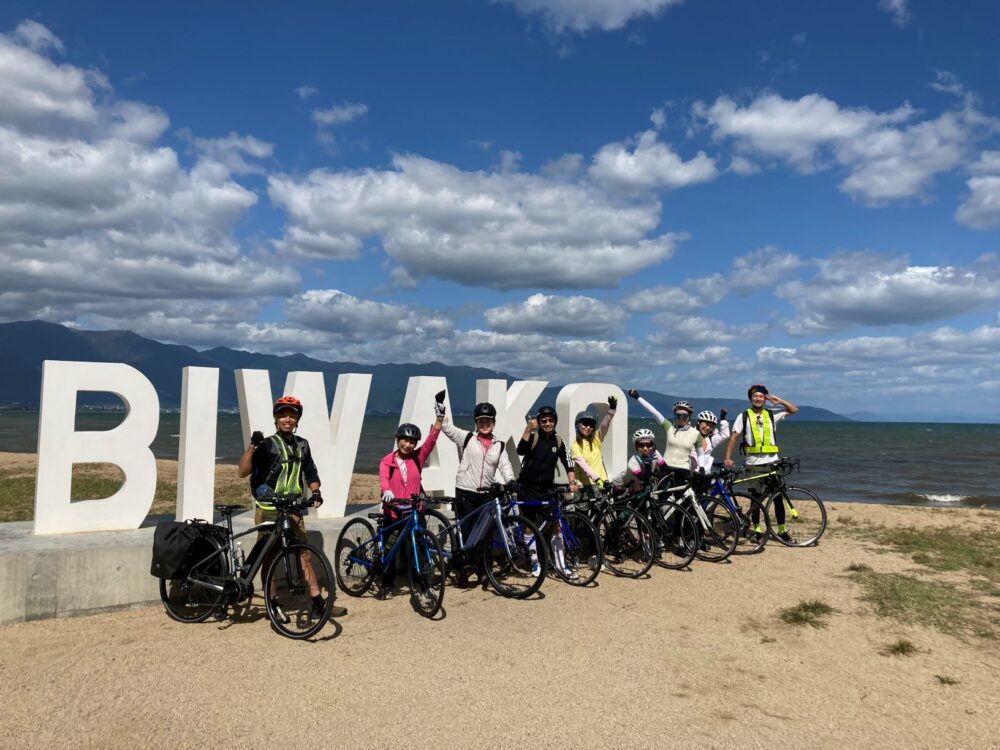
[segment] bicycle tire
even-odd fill
[[[771,494],[764,507],[771,537],[786,547],[802,547],[815,546],[825,531],[827,518],[825,506],[818,496],[808,490],[796,487],[786,487]],[[785,521],[790,540],[782,539],[774,512],[774,502],[786,502],[786,516]]]
[[[765,548],[770,535],[767,525],[767,517],[759,500],[748,495],[740,494],[732,494],[731,498],[738,511],[738,520],[740,524],[740,530],[736,548],[733,553],[737,555],[750,554],[757,554]],[[758,533],[755,529],[755,517],[758,525],[762,517],[764,520],[765,528]]]
[[[415,533],[414,541],[416,548],[416,557],[411,543],[407,548],[408,558],[407,566],[411,603],[416,612],[426,618],[433,618],[441,608],[445,592],[446,567],[440,544],[435,536],[423,528]],[[422,570],[417,570],[418,560]]]
[[[174,620],[183,623],[200,623],[206,620],[223,605],[225,593],[199,585],[194,581],[212,579],[213,583],[224,585],[227,579],[228,557],[221,544],[216,539],[207,539],[215,547],[216,553],[194,565],[184,579],[159,579],[159,591],[161,600],[169,617]]]
[[[425,509],[423,513],[424,517],[424,526],[439,543],[443,555],[447,573],[451,571],[454,553],[457,543],[456,532],[452,521],[441,512],[435,509]]]
[[[309,543],[293,542],[276,553],[265,575],[263,590],[267,613],[273,628],[283,636],[293,639],[306,639],[317,633],[327,624],[336,594],[335,578],[329,562],[321,550]],[[318,616],[313,613],[314,606],[310,589],[307,565],[311,566],[320,594],[324,599],[324,609]],[[274,601],[278,602],[285,617],[283,619],[274,606]],[[304,555],[309,563],[302,562]]]
[[[502,530],[494,527],[482,544],[483,567],[490,584],[499,594],[507,598],[523,599],[536,593],[544,581],[548,567],[543,537],[537,525],[523,516],[504,514],[501,519],[503,537],[499,536]],[[535,541],[539,571],[536,576],[531,573],[532,563],[529,547],[525,541],[526,531],[530,531]]]
[[[653,561],[658,565],[667,569],[680,570],[688,567],[695,558],[701,541],[698,525],[692,515],[676,502],[667,500],[652,503],[650,507],[650,522],[659,540],[658,549]]]
[[[610,508],[599,517],[597,527],[602,543],[602,554],[605,566],[617,576],[632,578],[638,578],[648,573],[654,562],[655,534],[647,519],[628,505],[617,505]]]
[[[739,532],[739,523],[735,513],[724,503],[720,499],[708,496],[703,496],[695,499],[701,506],[709,522],[709,529],[700,529],[702,537],[700,546],[696,555],[699,559],[710,562],[722,562],[729,558],[736,548]]]
[[[373,525],[365,519],[355,518],[345,525],[338,537],[335,547],[335,566],[337,582],[341,589],[350,596],[359,597],[365,594],[374,583],[377,562],[376,557],[375,531]]]
[[[562,533],[566,570],[560,570],[556,562],[553,546],[553,540],[555,536],[555,525],[546,536],[546,552],[549,556],[550,569],[566,583],[576,586],[589,586],[600,573],[603,556],[600,537],[594,524],[584,514],[574,511],[565,511],[563,515]]]

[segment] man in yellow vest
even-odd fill
[[[751,407],[736,417],[726,449],[725,466],[730,468],[734,466],[732,455],[737,444],[741,444],[741,449],[746,455],[745,464],[751,474],[751,480],[740,484],[740,489],[763,502],[766,498],[767,481],[766,475],[770,473],[771,465],[779,461],[778,448],[775,438],[776,424],[786,417],[796,413],[798,409],[795,405],[772,394],[761,384],[754,384],[747,390]],[[777,524],[776,534],[786,541],[790,540],[785,524],[785,509],[783,503],[777,503],[774,508]],[[764,408],[767,402],[782,407],[782,411],[771,411]],[[759,518],[754,518],[755,532],[761,533]]]

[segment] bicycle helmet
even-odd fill
[[[482,417],[487,417],[491,419],[495,419],[497,414],[495,407],[490,403],[486,402],[482,402],[475,406],[473,415],[475,420],[477,420]]]
[[[747,398],[751,400],[753,393],[758,392],[762,392],[765,396],[770,394],[766,386],[762,384],[754,384],[749,387],[747,393]]]
[[[691,403],[684,400],[680,400],[673,405],[673,411],[682,410],[686,410],[689,414],[693,414],[693,407]]]
[[[699,413],[697,417],[697,422],[706,422],[712,424],[713,426],[718,424],[717,417],[713,412],[707,410]]]
[[[633,434],[633,441],[635,446],[641,441],[652,442],[655,448],[655,436],[652,430],[645,428],[638,428]]]
[[[395,436],[396,439],[408,439],[418,443],[421,438],[421,433],[420,428],[413,424],[407,423],[399,425],[396,431]]]
[[[558,417],[556,411],[553,407],[549,406],[542,406],[538,411],[536,415],[536,419],[540,420],[544,417],[548,416],[553,418],[556,423],[558,422]]]
[[[284,409],[291,409],[295,414],[297,419],[301,418],[303,410],[301,402],[296,398],[292,396],[282,396],[275,401],[273,407],[273,416],[277,416],[280,411]]]
[[[596,427],[598,419],[591,411],[587,410],[577,414],[575,421],[575,425],[578,427],[583,423],[587,422],[590,423],[591,427]]]

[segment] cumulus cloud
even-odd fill
[[[819,269],[814,277],[804,281],[791,281],[778,288],[778,294],[793,304],[798,315],[788,326],[789,333],[804,335],[836,330],[860,325],[875,326],[928,323],[988,306],[1000,299],[1000,268],[994,255],[985,256],[970,267],[910,265],[905,257],[889,257],[867,252],[840,252],[818,262]]]
[[[729,325],[720,320],[697,315],[689,315],[672,312],[664,312],[653,316],[651,323],[659,330],[649,336],[649,341],[658,346],[689,347],[703,345],[717,345],[759,339],[767,330],[767,324],[757,323],[734,326]]]
[[[966,183],[969,191],[956,213],[956,219],[965,226],[982,230],[1000,227],[1000,151],[984,151],[977,162],[970,167],[971,176]]]
[[[840,190],[857,199],[871,204],[925,195],[934,177],[958,167],[966,160],[968,145],[997,125],[976,110],[968,99],[957,110],[944,112],[936,118],[917,121],[918,112],[907,104],[887,112],[876,112],[869,109],[844,107],[818,94],[806,95],[797,100],[785,99],[775,94],[762,94],[743,107],[726,95],[709,105],[699,102],[694,105],[694,114],[708,123],[716,141],[731,139],[739,151],[785,161],[800,172],[809,173],[828,168],[833,164],[847,170],[849,174],[840,182]]]
[[[377,238],[386,253],[415,278],[432,276],[470,285],[500,288],[533,287],[612,287],[621,278],[669,259],[682,235],[668,233],[650,236],[659,222],[661,206],[654,198],[618,198],[585,181],[572,182],[524,172],[471,172],[418,156],[397,154],[388,170],[369,169],[337,172],[319,169],[302,178],[278,174],[269,179],[268,193],[273,203],[285,210],[288,217],[284,237],[277,243],[283,251],[304,257],[342,259],[357,257],[366,239]]]
[[[196,152],[215,163],[221,164],[233,174],[263,174],[267,170],[258,162],[272,158],[274,148],[273,144],[262,141],[252,136],[243,136],[233,131],[221,138],[197,138],[187,129],[182,129],[177,133],[192,145]]]
[[[593,178],[606,184],[629,189],[673,189],[709,181],[719,175],[714,160],[701,151],[693,158],[686,162],[665,144],[659,141],[656,130],[648,130],[639,134],[633,145],[627,142],[606,144],[596,153],[589,171]]]
[[[316,126],[316,137],[318,142],[330,151],[335,151],[337,147],[337,140],[333,132],[334,127],[344,125],[368,114],[368,108],[366,104],[349,102],[323,109],[319,108],[313,110],[311,116]]]
[[[383,303],[359,298],[334,289],[308,290],[288,300],[285,306],[286,317],[291,321],[361,341],[373,338],[387,338],[398,335],[435,338],[449,334],[453,329],[453,322],[444,314],[421,307]]]
[[[0,37],[0,267],[0,312],[4,317],[73,320],[77,314],[100,314],[113,304],[133,312],[156,309],[165,301],[211,297],[216,299],[291,292],[299,282],[296,272],[248,259],[232,236],[233,225],[258,200],[256,195],[232,179],[233,168],[222,155],[262,145],[231,134],[228,148],[207,140],[195,148],[201,152],[193,168],[183,169],[174,150],[154,143],[170,124],[164,112],[143,103],[117,99],[103,75],[51,61],[45,54],[62,49],[61,41],[34,21]]]
[[[899,26],[903,26],[907,24],[910,18],[909,0],[879,0],[879,7],[890,16],[894,24]]]
[[[615,306],[587,296],[565,296],[547,295],[539,293],[531,296],[522,302],[504,305],[486,310],[483,316],[494,331],[505,333],[527,332],[571,336],[612,336],[622,325],[628,316],[625,311]]]
[[[318,93],[318,89],[310,85],[305,84],[296,88],[295,91],[301,100],[305,100]]]
[[[679,4],[682,0],[493,0],[493,2],[512,5],[523,15],[540,15],[557,32],[571,31],[581,33],[594,29],[608,31],[619,29],[635,18],[654,16],[671,5]]]

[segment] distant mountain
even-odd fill
[[[464,366],[450,366],[440,363],[367,365],[349,362],[326,362],[302,355],[278,356],[219,347],[200,352],[190,347],[163,343],[126,331],[84,331],[42,321],[23,321],[0,325],[0,351],[5,352],[5,364],[0,370],[0,403],[36,408],[39,401],[42,362],[47,359],[76,361],[121,362],[135,367],[153,382],[163,408],[179,407],[181,397],[181,370],[185,366],[220,367],[219,407],[223,409],[234,408],[238,403],[232,371],[236,369],[267,369],[270,373],[272,389],[276,394],[282,388],[288,373],[295,370],[324,372],[331,403],[337,375],[344,373],[371,373],[373,377],[368,406],[370,414],[396,414],[401,409],[409,376],[423,375],[447,377],[451,401],[458,413],[468,413],[475,400],[475,387],[477,379],[500,378],[512,381],[518,379],[504,372]],[[745,399],[689,398],[697,409],[728,409],[732,417],[747,406]],[[800,406],[799,420],[846,421],[846,417],[816,407]],[[644,390],[643,396],[667,416],[678,397]],[[119,404],[118,399],[110,394],[81,394],[81,404],[96,406]],[[554,403],[559,385],[546,389],[539,402]]]
[[[872,412],[862,411],[857,412],[853,412],[846,415],[849,419],[856,421],[869,422],[882,422],[893,421],[887,419],[883,416]]]

